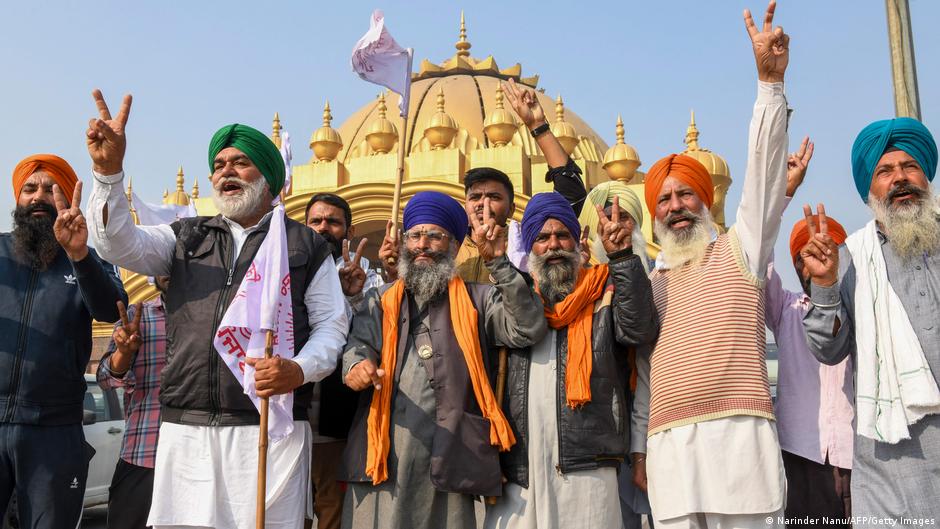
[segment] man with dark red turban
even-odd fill
[[[753,46],[758,73],[758,94],[749,131],[747,172],[736,224],[726,233],[718,234],[709,214],[715,190],[708,172],[696,159],[683,155],[670,155],[653,165],[646,175],[645,198],[655,222],[654,231],[662,249],[650,278],[661,327],[660,335],[650,357],[650,395],[646,466],[650,502],[657,527],[781,527],[786,487],[765,363],[763,285],[784,204],[787,166],[787,107],[783,83],[787,63],[789,38],[780,27],[772,28],[775,3],[771,0],[760,31],[746,10],[745,21]],[[638,451],[633,457],[638,464],[646,457]]]
[[[128,302],[123,287],[112,266],[100,260],[94,250],[87,246],[88,230],[80,208],[81,184],[69,164],[57,155],[39,154],[23,159],[13,171],[12,184],[16,203],[13,232],[0,234],[0,414],[0,504],[4,509],[15,491],[21,526],[33,528],[76,527],[81,514],[88,464],[82,427],[85,390],[84,371],[91,355],[91,319],[112,322],[119,318],[116,301]]]

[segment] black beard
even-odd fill
[[[333,258],[338,259],[342,257],[342,246],[341,242],[336,239],[331,233],[327,232],[328,233],[320,233],[320,236],[329,244]]]
[[[60,250],[60,246],[54,235],[53,227],[57,214],[55,208],[48,204],[42,203],[35,203],[24,207],[17,206],[13,212],[13,231],[14,249],[18,256],[26,262],[31,268],[43,271],[49,267],[57,256]],[[33,217],[35,211],[46,211],[47,216]]]

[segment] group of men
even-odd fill
[[[466,203],[426,190],[407,199],[400,231],[390,219],[375,267],[363,255],[365,239],[351,252],[355,229],[349,205],[336,193],[311,196],[302,224],[285,217],[294,357],[249,358],[258,397],[293,394],[293,428],[267,447],[266,527],[300,528],[315,517],[319,528],[582,528],[637,527],[642,513],[659,527],[778,527],[803,517],[863,527],[936,518],[940,487],[940,335],[940,214],[930,184],[937,171],[937,144],[923,124],[907,117],[876,122],[863,130],[852,149],[853,180],[875,219],[850,237],[819,205],[815,215],[808,206],[790,236],[791,259],[805,292],[786,292],[772,262],[782,213],[804,179],[814,146],[807,140],[789,156],[784,83],[790,38],[773,25],[773,1],[760,28],[744,13],[759,73],[742,197],[733,226],[724,233],[710,220],[715,191],[708,170],[692,157],[670,154],[648,170],[643,197],[661,250],[653,263],[646,256],[641,198],[616,181],[586,191],[580,171],[553,136],[534,93],[510,81],[505,87],[510,103],[545,155],[555,192],[535,194],[516,223],[513,183],[499,170],[479,167],[465,174]],[[85,216],[81,210],[81,183],[67,162],[50,154],[27,157],[14,169],[14,230],[0,237],[0,366],[0,482],[0,506],[15,492],[21,527],[60,528],[78,524],[89,457],[80,426],[93,319],[118,323],[96,376],[101,387],[124,387],[127,429],[110,496],[108,527],[231,528],[254,525],[260,414],[213,344],[223,317],[268,233],[284,181],[284,165],[274,144],[263,133],[239,123],[222,127],[211,139],[208,157],[217,216],[186,218],[169,225],[135,226],[122,186],[130,95],[114,118],[99,91],[94,91],[99,116],[89,121],[87,143],[93,166],[93,188]],[[159,297],[131,308],[112,264],[153,278]],[[775,334],[781,360],[777,401],[771,398],[765,361],[765,325]]]

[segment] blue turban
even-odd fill
[[[414,195],[407,203],[403,215],[403,226],[406,231],[419,224],[433,224],[441,227],[448,231],[458,243],[463,243],[468,227],[468,217],[465,209],[453,198],[443,193],[434,191],[423,191]]]
[[[852,167],[855,184],[862,199],[867,201],[874,170],[882,155],[891,148],[901,149],[917,161],[927,178],[931,183],[935,175],[938,162],[938,150],[934,139],[929,130],[918,120],[904,117],[873,122],[864,128],[857,137],[852,148]]]
[[[562,195],[556,192],[545,192],[534,195],[529,201],[525,209],[521,223],[522,239],[525,251],[531,252],[534,242],[547,220],[551,218],[562,222],[568,229],[575,239],[580,239],[581,229],[579,221],[570,204]]]

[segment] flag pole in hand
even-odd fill
[[[266,474],[266,465],[268,441],[268,425],[269,403],[268,397],[263,397],[261,401],[259,434],[258,453],[258,483],[256,505],[256,529],[265,529],[265,524]],[[271,359],[273,355],[273,331],[266,329],[264,356],[265,359]]]

